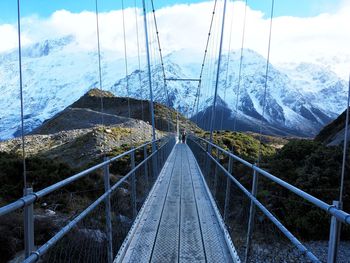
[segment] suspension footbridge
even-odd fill
[[[150,112],[152,128],[152,140],[115,156],[107,157],[100,163],[38,191],[31,188],[26,181],[25,135],[24,131],[23,100],[21,95],[22,139],[24,186],[24,195],[19,199],[0,208],[0,219],[14,213],[23,215],[23,262],[215,262],[265,262],[251,258],[255,251],[254,242],[258,243],[259,238],[255,235],[258,221],[271,225],[282,237],[283,243],[297,254],[295,262],[322,262],[320,258],[292,232],[270,210],[270,206],[262,203],[258,195],[259,180],[263,179],[297,196],[311,207],[327,215],[330,223],[327,262],[336,262],[341,224],[350,226],[350,215],[341,209],[341,199],[329,204],[282,180],[260,167],[260,152],[255,164],[243,159],[233,152],[223,148],[213,142],[215,111],[220,74],[222,45],[224,32],[226,5],[225,0],[222,8],[220,41],[211,118],[209,119],[210,135],[209,139],[199,137],[195,134],[188,134],[187,143],[178,143],[179,131],[171,130],[171,117],[169,115],[168,130],[162,138],[157,138],[154,116],[153,95],[146,4],[143,0],[144,25],[150,99]],[[40,201],[62,189],[87,177],[94,172],[100,172],[104,180],[103,193],[94,201],[73,217],[68,220],[45,242],[36,243],[35,222],[35,207]],[[197,94],[193,109],[198,108],[203,73],[217,1],[215,1],[200,77],[188,79],[166,78],[153,1],[151,1],[158,49],[163,71],[164,91],[169,102],[169,96],[167,92],[167,81],[193,81],[198,82]],[[121,207],[118,192],[127,189],[130,196],[128,213],[131,219],[130,228],[125,229],[125,219],[121,219]],[[112,184],[111,166],[122,160],[127,160],[127,172]],[[98,9],[98,1],[96,0],[96,22],[97,29],[99,81],[102,90],[102,83]],[[20,5],[18,0],[18,13],[20,88],[22,96]],[[247,171],[249,184],[240,182],[237,173]],[[269,71],[269,55],[268,55],[265,80],[265,98]],[[270,52],[271,34],[274,0],[272,4],[268,54]],[[101,112],[103,112],[103,98],[101,98]],[[346,142],[343,149],[346,157]],[[240,216],[244,213],[248,214],[245,218]],[[127,60],[125,66],[128,75]],[[344,162],[342,176],[344,177]]]

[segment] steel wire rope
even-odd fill
[[[271,9],[270,20],[268,40],[267,56],[266,63],[265,79],[264,86],[264,93],[263,98],[262,113],[260,118],[259,127],[259,140],[258,155],[255,166],[259,167],[260,166],[262,150],[262,129],[265,112],[268,82],[269,67],[271,47],[272,29],[273,22],[274,6],[274,0],[272,0],[271,3]],[[251,241],[252,234],[254,230],[252,223],[248,223],[248,225],[245,255],[245,262],[248,262],[249,257],[250,253]],[[255,212],[252,212],[249,217],[249,221],[254,222]],[[255,211],[254,208],[255,206],[251,200],[250,212],[251,211]],[[255,181],[256,180],[255,184],[257,185],[258,183],[258,176],[259,174],[257,172]],[[257,190],[258,192],[258,187]]]
[[[202,62],[201,67],[199,78],[199,83],[198,83],[196,99],[197,99],[197,105],[195,106],[196,102],[196,100],[195,100],[193,108],[193,111],[196,106],[196,124],[198,125],[198,114],[199,108],[200,92],[201,90],[203,73],[207,56],[210,38],[213,24],[214,17],[216,12],[217,0],[215,0],[210,23],[209,30],[206,43],[204,54]]]
[[[217,30],[215,30],[215,25],[214,27],[214,31],[216,35],[213,39],[212,44],[212,54],[210,57],[210,67],[208,72],[209,74],[209,81],[207,84],[207,94],[210,95],[211,93],[211,84],[214,82],[215,76],[217,72],[217,68],[215,66],[218,49],[219,41],[214,41],[217,40],[220,34],[220,23],[219,18],[221,17],[217,17],[216,21],[214,21],[215,24],[217,28]],[[210,130],[211,122],[211,120],[213,113],[209,106],[206,110],[209,110],[209,115],[207,119],[206,117],[205,123],[206,123],[205,127]],[[213,92],[215,97],[215,89]],[[213,102],[214,104],[214,96],[213,98]]]
[[[230,60],[231,46],[232,38],[233,20],[233,15],[232,13],[229,34],[229,41],[228,45],[227,60],[226,68],[225,79],[225,83],[224,94],[223,99],[225,103],[226,98],[227,86],[229,68]],[[223,123],[224,109],[222,108],[221,116],[220,129],[221,131],[223,128]]]
[[[203,80],[203,75],[202,78],[202,93],[205,97],[209,95],[209,90],[212,74],[211,76],[212,69],[214,48],[215,46],[215,37],[213,40],[213,35],[215,35],[215,28],[217,24],[216,21],[217,21],[214,16],[214,18],[210,34],[211,38],[209,41],[207,49],[207,55],[206,61],[207,59],[207,65],[205,66],[205,70],[203,74],[204,76],[205,74],[204,81]],[[207,129],[207,125],[206,121],[205,116],[207,109],[202,109],[202,114],[200,117],[200,121],[202,122],[204,130],[205,129]]]
[[[103,89],[102,76],[101,57],[101,53],[100,36],[99,14],[98,4],[98,0],[95,0],[95,7],[96,27],[97,49],[98,59],[98,70],[99,84],[99,88],[101,92],[102,93]],[[106,152],[105,132],[104,121],[104,107],[103,94],[102,94],[101,94],[100,101],[101,115],[102,135],[102,148],[103,154],[101,155],[105,156]]]
[[[128,117],[131,118],[130,100],[129,81],[128,65],[127,48],[126,34],[125,23],[125,15],[124,4],[124,0],[121,1],[122,9],[122,18],[123,36],[124,53],[124,57],[125,75],[126,87],[127,95],[128,113]]]
[[[167,84],[166,77],[164,62],[162,50],[160,42],[159,31],[156,16],[155,12],[154,1],[152,0],[151,1],[153,16],[154,24],[156,32],[156,36],[158,45],[158,48],[161,66],[162,70],[164,86],[163,86],[166,98],[168,108],[169,112],[169,116],[171,114],[170,107],[170,102],[169,97]],[[170,132],[170,123],[171,117],[168,116],[168,127],[168,132]]]
[[[19,77],[20,99],[20,107],[21,129],[21,139],[22,161],[23,177],[23,181],[24,189],[28,188],[27,187],[27,181],[26,160],[25,138],[24,129],[24,105],[23,86],[23,82],[22,61],[22,53],[21,32],[21,7],[20,0],[17,0],[17,22],[18,44],[18,61]],[[27,194],[25,190],[24,195],[26,195]]]
[[[156,53],[154,45],[154,41],[153,27],[151,24],[151,23],[150,19],[147,19],[147,21],[149,32],[149,43],[151,71],[151,75],[153,87],[155,86],[155,89],[153,89],[154,103],[155,102],[160,98],[157,99],[158,89],[158,82],[156,74],[156,57],[155,53]],[[156,126],[159,131],[161,127],[159,125],[159,118],[157,124],[156,117],[156,107],[157,109],[156,103],[155,103],[154,104],[155,126]],[[150,9],[149,2],[148,3],[148,9]]]
[[[219,91],[221,63],[222,57],[222,51],[224,36],[225,22],[227,6],[227,0],[223,0],[223,12],[221,21],[220,34],[219,46],[217,64],[216,68],[215,81],[214,95],[211,113],[210,120],[210,141],[212,141],[213,136],[213,132],[215,128],[216,119],[215,121],[216,113],[217,99],[219,95],[218,96]]]
[[[263,105],[263,109],[262,114],[260,119],[259,136],[259,148],[257,164],[259,167],[261,159],[262,143],[262,131],[263,127],[262,126],[266,109],[266,101],[268,82],[269,66],[270,62],[271,42],[272,34],[272,30],[274,11],[274,6],[275,0],[272,0],[271,5],[270,23],[269,28],[268,48],[267,55],[266,66],[265,77],[264,90]]]
[[[157,106],[156,103],[157,100],[159,104],[159,82],[157,79],[157,73],[156,75],[157,67],[156,69],[157,61],[157,57],[156,53],[157,53],[155,45],[156,40],[154,36],[154,29],[151,23],[150,19],[147,19],[147,26],[149,30],[149,49],[151,72],[151,76],[153,87],[156,87],[153,90],[154,108],[154,114],[155,116]],[[155,118],[155,127],[156,125],[159,131],[161,128],[159,121],[159,117],[157,122]],[[149,2],[147,8],[150,9]]]
[[[239,101],[240,89],[242,78],[242,71],[243,59],[243,55],[245,40],[246,23],[246,19],[247,11],[248,0],[246,0],[245,3],[244,17],[242,34],[241,45],[240,57],[239,72],[239,76],[237,89],[236,94],[236,104],[234,118],[234,131],[236,131],[237,117],[238,109],[239,105]]]
[[[143,95],[144,97],[142,83],[141,68],[140,49],[139,36],[138,19],[137,8],[137,4],[136,0],[134,0],[135,18],[136,36],[137,44],[137,48],[138,66],[138,74],[140,90],[141,106],[141,120],[145,122],[144,114],[144,110],[143,99],[144,101]],[[143,132],[143,137],[144,141],[146,139],[145,132],[145,127],[142,128]]]

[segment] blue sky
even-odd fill
[[[292,16],[305,17],[314,16],[326,12],[332,12],[336,10],[341,1],[342,0],[275,0],[275,12],[276,16]],[[22,9],[21,10],[23,16],[27,16],[35,14],[41,17],[49,17],[55,10],[64,9],[74,12],[80,12],[84,10],[94,10],[94,4],[95,0],[21,0]],[[16,0],[0,0],[0,23],[11,23],[15,22],[16,16]],[[248,5],[254,9],[260,10],[267,14],[269,13],[271,2],[270,0],[248,0]],[[119,9],[121,6],[121,0],[99,0],[100,10],[102,11],[106,11],[114,9]],[[182,3],[192,3],[201,2],[204,0],[154,0],[156,8]],[[134,0],[125,0],[125,6],[134,6]],[[135,0],[140,4],[142,0]]]

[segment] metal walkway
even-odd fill
[[[201,172],[193,154],[186,144],[177,144],[174,148],[163,168],[158,179],[121,248],[114,262],[231,262],[238,262],[239,260],[226,229],[205,183]]]

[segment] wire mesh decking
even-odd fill
[[[185,144],[177,144],[165,165],[151,193],[140,214],[117,256],[115,262],[134,262],[138,261],[145,262],[240,262],[225,227],[209,192],[197,163],[189,147]]]

